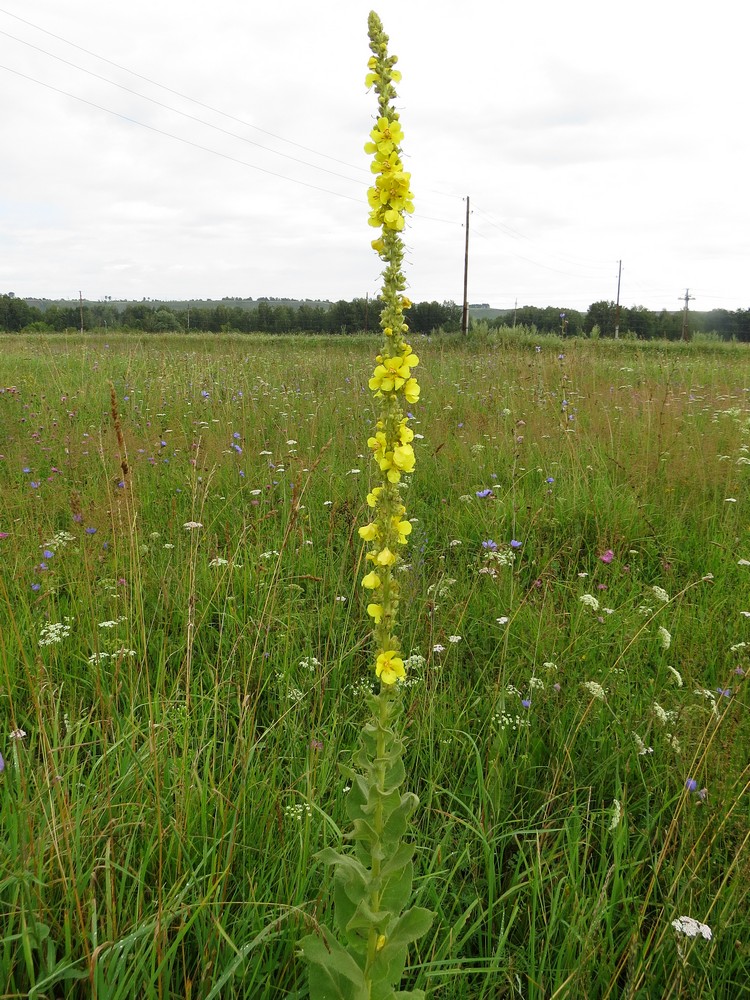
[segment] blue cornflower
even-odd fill
[[[483,548],[490,551],[496,551],[498,547],[497,543],[493,540],[489,539],[491,540],[486,540],[481,543]]]
[[[476,496],[479,498],[486,498],[493,495],[491,489],[487,488],[476,492]]]

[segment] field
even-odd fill
[[[0,983],[0,996],[41,998],[306,998],[305,970],[295,955],[296,940],[330,915],[328,875],[313,856],[345,831],[345,782],[337,769],[355,745],[365,714],[363,691],[372,684],[358,526],[366,522],[373,406],[368,386],[376,338],[60,337],[0,341]],[[417,845],[416,901],[437,913],[432,930],[411,950],[407,984],[444,1000],[507,998],[735,998],[749,995],[750,836],[748,679],[750,644],[750,354],[743,346],[540,339],[502,331],[494,338],[416,340],[422,397],[415,409],[417,467],[404,496],[412,526],[400,618],[411,670],[405,685],[408,787],[421,797],[411,838]],[[692,937],[672,925],[685,915],[711,928]]]

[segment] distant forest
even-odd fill
[[[117,330],[151,333],[177,331],[203,333],[252,332],[275,333],[348,334],[379,329],[379,304],[377,300],[327,301],[262,298],[258,299],[224,299],[220,301],[109,301],[22,299],[9,292],[0,296],[0,330],[6,332],[47,332]],[[523,307],[512,310],[496,310],[484,304],[470,306],[470,325],[484,328],[521,327],[541,333],[613,337],[618,320],[620,337],[680,339],[683,335],[685,318],[683,311],[653,311],[640,306],[619,309],[610,300],[592,303],[586,312],[560,307]],[[690,311],[687,320],[687,335],[710,334],[721,340],[750,342],[750,309],[732,311],[716,309],[706,312]],[[436,331],[455,332],[461,328],[461,307],[452,301],[414,303],[407,316],[413,333],[429,334]]]

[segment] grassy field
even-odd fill
[[[337,769],[356,744],[372,679],[358,525],[365,524],[373,406],[367,384],[377,346],[375,338],[111,337],[0,339],[0,941],[0,997],[302,999],[308,995],[295,941],[330,913],[328,877],[313,855],[342,836],[347,788]],[[417,847],[417,902],[437,912],[432,930],[411,953],[408,983],[444,1000],[748,996],[750,851],[748,674],[750,646],[750,352],[739,346],[540,340],[502,332],[492,339],[416,341],[422,397],[415,411],[417,466],[404,498],[413,521],[400,617],[410,668],[406,689],[408,787],[421,797],[413,834]],[[672,925],[686,915],[710,927],[712,936],[687,936]]]

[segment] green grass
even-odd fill
[[[365,523],[373,406],[366,386],[377,347],[373,338],[111,337],[2,338],[0,363],[0,664],[0,995],[39,998],[306,998],[307,990],[294,943],[330,911],[329,884],[313,855],[345,830],[345,784],[337,768],[356,744],[371,674],[358,525]],[[747,489],[750,461],[750,354],[742,346],[539,340],[503,331],[466,342],[440,337],[416,343],[422,398],[415,411],[417,469],[404,496],[413,523],[401,612],[404,652],[416,654],[407,689],[408,784],[421,798],[414,831],[418,901],[438,913],[431,933],[412,950],[408,983],[446,1000],[510,997],[740,997],[750,976],[747,936],[750,619]],[[677,937],[670,922],[685,914],[711,925],[712,941]],[[46,623],[63,626],[49,644],[39,645]]]

